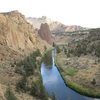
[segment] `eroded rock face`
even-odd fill
[[[5,45],[6,45],[11,48],[17,51],[24,52],[30,52],[37,48],[41,49],[42,47],[43,49],[43,43],[44,45],[48,45],[48,44],[44,42],[44,41],[39,38],[37,33],[33,27],[33,26],[28,23],[23,15],[17,11],[11,11],[13,12],[4,13],[0,14],[0,44]]]
[[[46,23],[43,24],[41,24],[41,26],[38,32],[38,33],[42,39],[48,42],[49,43],[53,42],[51,40],[51,33],[49,27],[50,26]]]

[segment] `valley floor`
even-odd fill
[[[83,56],[77,57],[68,57],[63,53],[65,52],[60,52],[62,53],[57,53],[55,57],[55,61],[59,70],[60,71],[63,78],[65,82],[68,86],[81,94],[82,94],[92,97],[100,97],[100,62],[99,62],[97,57],[94,57],[90,55]]]

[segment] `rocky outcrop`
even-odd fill
[[[47,23],[43,24],[41,24],[41,26],[38,32],[38,33],[42,39],[48,42],[49,43],[53,42],[51,40],[51,33],[49,27]]]
[[[23,15],[17,11],[13,11],[11,12],[5,13],[1,13],[0,16],[0,44],[5,45],[6,45],[11,48],[17,51],[22,52],[30,52],[36,49],[36,48],[43,49],[44,46],[43,45],[49,46],[48,45],[45,41],[44,41],[39,38],[37,33],[33,27],[33,26],[28,23]]]
[[[42,23],[48,23],[50,30],[50,31],[58,33],[56,32],[70,32],[75,31],[88,29],[80,26],[75,25],[69,26],[67,26],[57,21],[54,21],[49,18],[45,17],[47,16],[43,16],[40,18],[34,18],[30,17],[25,19],[35,27],[33,28],[35,28],[39,29]]]

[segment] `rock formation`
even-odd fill
[[[49,27],[47,23],[43,24],[41,24],[41,26],[38,32],[38,33],[42,39],[48,42],[49,43],[51,43],[51,33]]]
[[[17,51],[22,52],[30,52],[37,48],[42,49],[43,49],[44,46],[42,45],[47,45],[45,46],[49,45],[44,41],[39,38],[37,33],[33,27],[33,26],[28,23],[25,19],[25,18],[22,14],[17,11],[11,11],[13,12],[4,13],[0,14],[0,44],[5,45],[6,45],[11,48]]]

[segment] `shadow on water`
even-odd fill
[[[65,84],[59,72],[54,63],[54,52],[52,52],[52,62],[53,62],[51,66],[53,67],[49,68],[43,63],[41,65],[41,73],[43,81],[43,84],[46,89],[47,92],[51,95],[55,95],[56,99],[59,100],[100,100],[100,99],[92,98],[81,95],[71,89],[65,85]]]
[[[51,69],[53,63],[52,60],[53,62],[52,57],[51,51],[49,51],[45,53],[43,59],[43,61],[46,67],[50,69]]]

